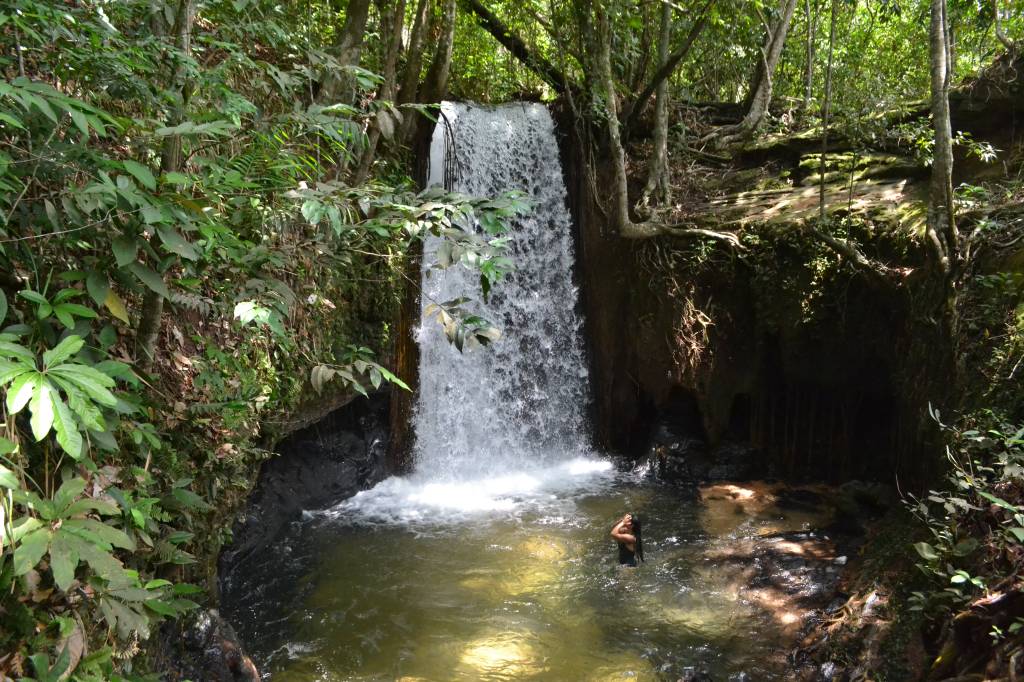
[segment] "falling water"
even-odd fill
[[[462,354],[448,342],[437,322],[424,318],[419,336],[421,383],[415,421],[417,474],[437,480],[462,480],[526,470],[564,462],[588,452],[584,418],[588,401],[587,372],[581,337],[581,319],[576,309],[578,294],[571,277],[573,258],[572,228],[552,118],[544,105],[519,103],[495,107],[445,103],[432,141],[430,184],[440,184],[446,160],[445,125],[453,135],[454,147],[447,145],[460,171],[453,190],[476,196],[493,196],[512,190],[523,192],[531,203],[530,212],[510,225],[510,254],[517,269],[497,287],[485,304],[479,294],[478,273],[460,265],[441,271],[423,268],[423,306],[464,296],[475,298],[481,315],[503,330],[503,337],[489,348]],[[425,247],[427,265],[441,240],[433,237]]]
[[[420,350],[420,387],[414,419],[415,465],[412,475],[390,479],[339,504],[329,515],[401,523],[438,520],[437,510],[444,510],[443,518],[487,512],[521,512],[532,503],[609,480],[610,462],[592,457],[587,434],[588,379],[577,307],[578,292],[572,281],[572,227],[552,119],[544,105],[521,103],[490,107],[445,102],[431,147],[431,184],[441,184],[445,175],[457,177],[451,189],[464,194],[493,197],[508,191],[522,192],[531,208],[509,224],[509,254],[516,267],[483,301],[477,272],[459,264],[443,270],[429,267],[441,240],[433,237],[426,242],[422,283],[424,315],[418,335]],[[467,296],[474,300],[475,312],[502,330],[502,338],[489,346],[462,353],[448,342],[440,325],[425,315],[427,306]]]

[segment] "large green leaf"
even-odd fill
[[[20,483],[15,472],[0,463],[0,487],[11,489],[20,489]]]
[[[134,237],[120,236],[112,240],[112,246],[114,254],[118,267],[124,267],[132,263],[135,259],[138,247],[138,242]]]
[[[27,364],[34,367],[36,359],[33,353],[23,346],[9,341],[0,341],[0,357],[14,358]]]
[[[1017,512],[1018,508],[1012,504],[1009,503],[1005,500],[989,493],[979,490],[977,494],[990,502],[1011,512]]]
[[[53,503],[58,515],[63,518],[66,510],[84,491],[87,485],[86,481],[82,478],[76,476],[64,481],[53,497]]]
[[[178,615],[178,610],[174,608],[171,604],[158,599],[151,599],[144,601],[145,606],[161,616],[173,617]]]
[[[62,303],[62,304],[54,306],[54,312],[57,313],[63,312],[75,316],[89,319],[93,319],[97,317],[97,313],[88,307],[72,303]]]
[[[85,561],[96,574],[109,581],[120,582],[126,580],[123,565],[109,552],[75,534],[68,532],[65,539],[71,548],[77,553],[81,560]]]
[[[0,289],[0,324],[4,321],[6,317],[8,309],[8,303],[6,295],[2,289]]]
[[[133,540],[123,531],[93,519],[71,519],[65,521],[62,528],[85,537],[89,534],[102,541],[104,546],[112,546],[135,551],[136,546]]]
[[[35,372],[34,368],[23,363],[19,362],[11,362],[0,360],[0,387],[10,383],[18,377],[29,372]]]
[[[106,274],[98,271],[90,271],[86,280],[86,286],[89,294],[93,301],[98,305],[104,305],[110,288],[109,280]]]
[[[0,549],[6,544],[19,542],[21,539],[42,526],[42,523],[38,518],[25,516],[15,521],[11,524],[11,532],[9,535],[7,525],[0,525]]]
[[[144,186],[151,191],[155,191],[156,187],[156,180],[150,169],[146,166],[137,162],[128,160],[123,161],[124,169],[129,173]]]
[[[54,535],[49,551],[50,555],[50,564],[56,584],[62,591],[67,591],[73,583],[75,576],[75,570],[79,562],[79,557],[74,545],[67,540],[68,534],[59,529]]]
[[[20,297],[38,305],[45,305],[49,303],[46,297],[34,290],[26,289],[17,293]]]
[[[30,424],[33,435],[37,442],[45,438],[52,428],[54,417],[53,397],[54,389],[47,379],[41,378],[37,383],[31,400],[29,404],[29,408],[31,415]]]
[[[121,639],[128,640],[134,631],[144,639],[148,637],[149,629],[149,618],[144,614],[130,607],[117,599],[105,597],[100,599],[100,607],[105,619],[110,627],[115,630]],[[145,608],[139,605],[140,609]]]
[[[83,365],[73,364],[63,364],[52,369],[49,373],[73,383],[87,394],[92,400],[105,406],[112,407],[117,404],[117,399],[107,388],[113,385],[113,380],[98,371]]]
[[[75,460],[79,460],[83,455],[83,439],[76,420],[66,404],[61,400],[57,392],[53,391],[51,395],[53,410],[53,427],[56,433],[57,442],[64,451]]]
[[[36,387],[42,377],[39,373],[33,370],[15,378],[8,391],[6,403],[8,414],[16,414],[22,410],[29,402],[32,397]]]
[[[101,499],[85,497],[75,501],[64,510],[63,515],[66,518],[72,518],[93,511],[102,515],[110,516],[120,514],[118,506],[113,503]]]
[[[43,361],[44,367],[52,367],[63,362],[77,353],[84,346],[84,340],[80,337],[76,335],[69,335],[54,348],[43,353]]]
[[[169,251],[189,260],[198,260],[199,254],[195,247],[173,228],[169,227],[158,226],[156,230],[161,240],[163,247]]]
[[[59,386],[65,393],[68,399],[68,405],[79,418],[84,426],[95,431],[104,431],[107,427],[102,413],[91,398],[75,384],[56,374],[50,374],[51,380]]]
[[[15,575],[24,575],[34,568],[46,552],[49,544],[51,532],[48,527],[42,527],[31,532],[23,537],[14,552],[14,565]]]
[[[927,561],[934,561],[940,558],[933,547],[929,543],[923,542],[919,542],[914,544],[915,549],[921,557]]]
[[[144,285],[154,292],[165,298],[169,298],[170,294],[165,282],[159,274],[143,264],[138,262],[135,262],[128,265],[126,269],[136,276]]]

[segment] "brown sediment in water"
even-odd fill
[[[846,558],[836,540],[825,532],[835,518],[837,510],[829,501],[837,497],[836,489],[822,485],[794,487],[766,481],[720,482],[699,488],[702,524],[712,539],[703,559],[706,570],[737,599],[771,621],[770,635],[777,647],[772,666],[779,670],[795,670],[792,653],[800,648],[803,639],[824,617],[824,611],[840,594],[840,577]]]

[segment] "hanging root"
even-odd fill
[[[640,266],[648,276],[651,282],[660,285],[658,293],[663,294],[672,302],[677,313],[668,341],[674,362],[679,372],[683,374],[710,363],[712,356],[710,341],[710,330],[715,324],[710,314],[697,305],[697,286],[687,278],[681,279],[679,275],[693,271],[686,263],[684,252],[666,242],[652,242],[640,252]],[[710,312],[710,301],[705,306]]]

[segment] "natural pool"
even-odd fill
[[[696,491],[663,484],[635,472],[615,472],[607,463],[579,461],[540,472],[449,485],[393,479],[326,512],[312,515],[242,572],[250,599],[227,608],[262,670],[276,680],[579,680],[676,679],[699,672],[711,679],[783,679],[788,651],[812,606],[828,592],[822,585],[834,572],[830,543],[811,531],[828,523],[826,511],[780,505],[774,487],[762,484],[725,484]],[[632,510],[644,517],[647,562],[638,569],[617,567],[609,528],[622,513]]]

